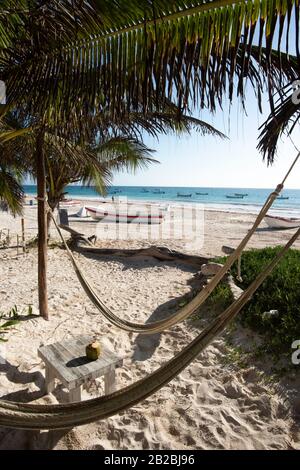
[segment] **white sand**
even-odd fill
[[[299,401],[299,380],[283,377],[277,382],[269,383],[270,366],[260,361],[242,368],[228,360],[229,347],[224,333],[178,377],[154,395],[126,412],[106,420],[74,429],[69,432],[48,432],[36,433],[0,428],[0,448],[116,449],[300,449]],[[9,340],[1,349],[7,363],[0,365],[0,396],[5,399],[28,402],[37,400],[41,403],[63,401],[65,392],[58,383],[53,396],[43,396],[44,366],[36,354],[39,346],[83,333],[96,334],[100,341],[125,358],[124,366],[117,371],[117,387],[122,388],[156,369],[196,336],[208,317],[201,322],[186,322],[163,334],[147,337],[123,332],[108,324],[95,309],[82,291],[65,252],[57,247],[49,250],[49,296],[50,322],[37,318],[23,321],[7,336]],[[197,285],[196,270],[189,266],[173,262],[160,262],[150,258],[93,257],[76,254],[85,272],[105,302],[116,312],[126,318],[140,322],[157,319],[171,313],[182,297]],[[153,244],[164,245],[190,253],[206,255],[220,254],[223,243],[235,247],[250,227],[254,217],[250,215],[206,211],[205,215],[204,242],[201,248],[201,233],[196,240],[166,239],[162,241],[140,240],[101,241],[100,246],[140,247]],[[0,287],[1,311],[6,312],[15,305],[21,310],[30,304],[37,313],[37,249],[32,247],[27,255],[17,255],[16,247],[0,251]],[[288,239],[292,231],[277,232],[261,231],[253,237],[250,246],[278,245]],[[20,220],[0,213],[0,228],[9,227],[12,233],[20,233]],[[26,229],[28,238],[36,234],[35,208],[26,207]],[[235,343],[247,345],[254,335],[239,328],[232,335]],[[101,395],[104,389],[100,379],[83,392],[84,399]],[[76,221],[71,226],[88,234],[95,232],[95,223]],[[170,221],[178,220],[179,214],[175,211]]]

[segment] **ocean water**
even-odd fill
[[[111,200],[112,195],[115,199],[120,198],[127,198],[130,200],[140,201],[167,202],[177,205],[186,204],[202,204],[208,209],[257,213],[272,190],[273,189],[237,188],[222,188],[218,187],[214,188],[196,187],[161,187],[121,186],[114,186],[110,188],[106,197]],[[286,189],[282,192],[282,196],[289,198],[282,200],[276,200],[273,205],[270,213],[296,217],[300,217],[300,190],[292,189]],[[76,185],[66,187],[67,198],[80,199],[101,199],[101,196],[91,187],[87,187]],[[25,194],[32,195],[36,195],[36,185],[24,185]],[[248,195],[240,199],[233,199],[225,197],[236,193]],[[207,193],[206,195],[197,195],[196,192]],[[191,197],[182,197],[181,195],[191,195]]]

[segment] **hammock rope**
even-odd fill
[[[241,256],[242,252],[255,231],[260,224],[266,214],[283,187],[280,183],[276,189],[270,194],[250,230],[235,250],[227,259],[223,266],[215,275],[212,279],[190,302],[168,318],[161,320],[144,324],[131,322],[120,318],[111,311],[102,301],[88,281],[80,268],[63,235],[52,213],[50,214],[74,268],[75,272],[82,287],[90,300],[109,322],[119,328],[130,332],[142,334],[151,334],[161,332],[183,321],[193,314],[206,300],[219,283],[236,260]]]
[[[215,319],[190,343],[180,352],[153,373],[129,386],[111,394],[82,402],[66,404],[48,405],[26,404],[0,400],[0,426],[33,430],[42,429],[64,429],[85,424],[109,417],[131,407],[150,396],[173,379],[196,358],[211,341],[224,330],[228,324],[240,311],[250,299],[266,278],[270,274],[287,251],[299,236],[300,232],[300,227],[285,245],[252,283],[234,303]]]
[[[122,319],[113,313],[102,301],[84,275],[67,244],[61,231],[51,211],[51,215],[57,230],[68,254],[80,283],[90,300],[99,311],[110,323],[119,328],[133,333],[146,334],[160,333],[176,324],[185,320],[193,314],[204,303],[232,266],[234,262],[238,259],[239,276],[241,271],[240,266],[242,252],[272,205],[275,200],[282,190],[286,181],[300,157],[300,152],[298,152],[294,160],[290,166],[282,181],[268,197],[251,228],[235,250],[227,259],[224,265],[215,275],[211,280],[190,302],[168,318],[161,320],[144,324],[136,323]]]

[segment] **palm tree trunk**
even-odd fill
[[[47,320],[49,319],[48,308],[47,285],[47,222],[46,199],[46,176],[45,169],[44,146],[44,131],[42,131],[37,135],[36,142],[36,163],[37,185],[38,207],[38,280],[39,302],[39,310],[42,317]]]

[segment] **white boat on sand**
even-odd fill
[[[294,218],[287,218],[276,216],[272,216],[268,215],[264,217],[264,219],[268,226],[271,228],[283,229],[296,228],[300,226],[300,219]]]
[[[90,216],[95,220],[106,222],[125,223],[153,224],[160,224],[163,222],[166,211],[158,208],[154,208],[151,210],[146,210],[146,207],[142,210],[138,208],[135,209],[129,206],[123,208],[115,206],[116,207],[86,207],[86,213]]]

